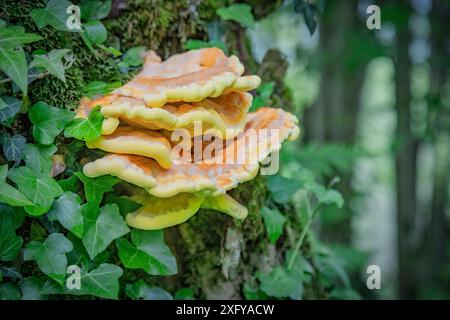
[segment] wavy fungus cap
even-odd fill
[[[142,205],[139,209],[134,212],[127,214],[126,219],[128,225],[135,228],[146,230],[156,230],[165,228],[180,224],[186,221],[194,215],[200,208],[209,209],[225,213],[237,219],[244,219],[248,213],[247,209],[227,194],[211,197],[205,197],[189,193],[182,193],[170,198],[160,198],[138,192],[129,198]]]
[[[161,167],[166,168],[171,167],[172,163],[171,155],[172,145],[169,139],[158,131],[153,131],[127,126],[129,127],[119,127],[113,134],[100,136],[100,137],[94,140],[86,142],[87,148],[98,148],[105,151],[120,154],[130,154],[139,155],[150,158],[155,159]]]
[[[248,115],[248,121],[244,132],[233,140],[228,142],[225,147],[219,150],[211,157],[199,163],[178,163],[167,169],[163,168],[154,160],[140,156],[132,155],[111,154],[85,165],[83,169],[85,176],[96,177],[109,174],[145,189],[152,195],[159,197],[171,197],[180,193],[200,193],[206,195],[219,195],[235,187],[240,183],[253,179],[257,174],[260,162],[264,161],[271,153],[280,150],[282,141],[295,139],[299,134],[298,121],[296,117],[291,114],[280,109],[266,108],[261,108],[257,111]]]
[[[163,62],[153,51],[147,52],[143,69],[140,73],[129,82],[120,88],[116,89],[114,93],[125,96],[144,100],[147,106],[154,107],[161,107],[167,103],[183,101],[188,102],[197,102],[209,97],[217,97],[224,93],[234,91],[248,91],[258,87],[261,81],[258,76],[241,76],[245,69],[236,56],[227,57],[219,48],[204,48],[175,55]]]
[[[102,135],[111,134],[119,125],[120,121],[132,126],[144,128],[152,130],[158,130],[162,129],[171,131],[179,129],[187,129],[191,134],[195,134],[194,128],[195,122],[201,122],[203,131],[210,129],[217,130],[217,133],[224,137],[231,138],[241,132],[245,126],[247,113],[252,103],[252,98],[251,94],[244,92],[232,92],[216,98],[209,98],[199,102],[187,103],[167,104],[160,108],[152,108],[145,106],[142,100],[126,97],[121,97],[117,95],[109,95],[93,100],[84,99],[78,111],[83,117],[87,117],[91,109],[98,105],[101,107],[100,111],[108,124],[102,126]]]

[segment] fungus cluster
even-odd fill
[[[217,210],[239,219],[246,218],[247,209],[226,193],[240,183],[252,179],[257,175],[261,162],[266,161],[271,154],[279,150],[283,141],[295,139],[299,133],[296,117],[282,109],[262,108],[253,113],[248,112],[252,102],[252,95],[247,92],[259,86],[261,79],[257,76],[242,76],[245,69],[236,56],[227,57],[219,48],[206,48],[175,55],[163,62],[153,51],[146,52],[143,70],[130,81],[110,94],[92,99],[83,99],[77,112],[77,117],[86,117],[98,105],[104,118],[101,137],[87,143],[88,148],[99,148],[109,153],[105,156],[86,164],[83,169],[85,175],[92,178],[104,175],[115,176],[138,187],[129,198],[142,205],[137,211],[127,215],[126,220],[129,225],[136,228],[150,230],[165,228],[184,222],[202,208]]]

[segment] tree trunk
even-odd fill
[[[397,29],[397,44],[395,61],[396,73],[395,71],[397,124],[396,133],[396,186],[397,202],[398,254],[399,298],[406,298],[411,296],[414,287],[411,269],[412,246],[411,241],[411,235],[413,231],[416,211],[416,173],[417,143],[411,130],[411,115],[410,104],[411,100],[410,89],[410,61],[408,51],[411,36],[407,25]]]
[[[320,24],[320,51],[323,55],[319,98],[316,105],[308,110],[305,123],[308,142],[353,145],[355,140],[356,124],[360,101],[360,93],[368,60],[358,61],[356,68],[350,63],[352,51],[352,37],[361,32],[361,26],[356,14],[357,1],[338,1],[329,3]],[[334,209],[332,214],[341,217],[336,222],[322,225],[322,237],[331,242],[351,243],[351,209],[347,206],[341,209]],[[352,197],[352,190],[350,185],[351,174],[343,172],[337,173],[342,179],[337,188],[347,200]]]

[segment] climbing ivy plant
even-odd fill
[[[0,299],[40,299],[82,297],[145,299],[192,299],[200,294],[189,287],[170,293],[152,283],[152,277],[178,274],[177,261],[171,249],[165,242],[163,231],[130,230],[123,217],[140,206],[116,192],[122,186],[118,179],[109,176],[90,179],[80,171],[84,155],[95,155],[95,151],[84,148],[84,142],[100,137],[103,118],[96,108],[87,119],[77,118],[72,105],[56,104],[51,101],[64,101],[57,95],[67,95],[72,100],[108,93],[118,86],[142,65],[141,52],[146,49],[144,45],[125,47],[119,45],[108,33],[104,23],[111,10],[111,0],[79,1],[81,29],[69,29],[67,22],[75,12],[66,11],[74,4],[66,0],[48,0],[26,5],[17,15],[0,15],[0,143],[3,151],[0,155]],[[317,184],[311,172],[305,169],[294,179],[274,175],[267,179],[269,194],[259,213],[264,223],[264,235],[270,245],[287,248],[281,260],[269,270],[255,272],[243,286],[242,293],[246,299],[283,298],[302,299],[305,289],[322,269],[332,266],[345,287],[350,290],[349,283],[330,251],[313,238],[311,228],[321,206],[343,205],[343,199],[336,190]],[[207,40],[185,39],[184,48],[191,49],[216,46],[228,52],[224,32],[235,23],[244,28],[254,28],[255,22],[251,5],[238,3],[214,8]],[[252,108],[256,109],[269,102],[275,84],[268,82],[258,89]],[[123,279],[126,270],[141,271],[151,280]],[[105,78],[79,77],[84,68],[99,69],[96,74],[106,73]],[[41,86],[51,87],[52,94],[41,94]],[[334,279],[324,279],[324,288],[332,287]],[[312,247],[307,256],[302,253],[306,242]],[[79,274],[79,285],[73,281],[73,274]],[[287,230],[294,230],[291,241],[287,237]],[[299,10],[308,11],[301,4]],[[38,95],[47,99],[33,99]],[[74,86],[80,92],[72,93]],[[10,5],[6,11],[15,9]]]

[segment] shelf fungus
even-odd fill
[[[163,62],[155,52],[149,51],[146,55],[143,70],[133,79],[122,87],[113,92],[120,95],[144,100],[148,107],[161,107],[170,102],[197,102],[209,97],[217,97],[226,92],[254,90],[262,82],[258,76],[241,76],[245,69],[236,56],[227,57],[219,48],[204,48],[175,55]]]
[[[145,230],[156,230],[165,228],[180,224],[186,221],[196,213],[200,208],[213,210],[222,212],[238,219],[244,219],[248,214],[247,209],[230,196],[226,194],[215,196],[206,197],[199,195],[188,193],[181,193],[170,198],[160,198],[139,193],[130,197],[130,199],[142,205],[137,211],[130,213],[126,216],[126,220],[129,226]]]
[[[246,115],[252,103],[252,98],[251,94],[244,92],[232,92],[216,98],[210,98],[197,102],[188,103],[182,102],[167,104],[160,108],[155,108],[147,107],[142,100],[111,94],[97,99],[91,100],[85,99],[82,101],[81,116],[87,117],[90,111],[96,106],[100,106],[100,112],[105,117],[105,121],[102,127],[102,135],[112,134],[119,126],[121,122],[128,125],[153,130],[163,130],[173,131],[179,129],[187,129],[191,135],[200,135],[205,131],[213,129],[219,136],[224,137],[231,138],[243,130],[246,122]],[[195,123],[200,123],[201,127],[197,134],[195,130]]]
[[[299,131],[297,117],[283,110],[275,108],[259,108],[256,112],[248,113],[252,100],[251,94],[244,92],[258,87],[260,80],[258,76],[242,76],[244,69],[237,57],[226,57],[220,49],[207,48],[176,55],[163,62],[154,52],[147,52],[143,70],[127,84],[111,93],[93,100],[83,99],[77,113],[79,117],[87,117],[92,109],[99,106],[104,119],[101,137],[86,143],[89,148],[98,148],[110,153],[84,165],[83,171],[86,176],[93,178],[105,175],[111,175],[139,187],[129,198],[142,205],[138,210],[127,215],[126,220],[131,227],[148,230],[162,229],[185,222],[201,208],[222,212],[238,219],[244,219],[247,215],[247,209],[226,193],[243,182],[253,179],[260,169],[261,164],[266,165],[260,170],[277,169],[278,152],[283,142],[297,138]]]

